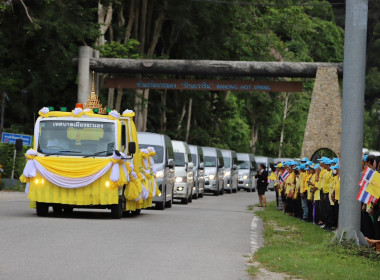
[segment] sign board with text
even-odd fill
[[[144,89],[152,89],[187,90],[196,90],[219,91],[255,91],[278,92],[302,92],[303,89],[302,82],[271,81],[258,81],[236,80],[202,80],[180,79],[150,79],[144,78],[138,79],[116,78],[110,78],[105,80],[105,86],[108,88],[121,88]]]
[[[16,143],[16,139],[22,139],[23,141],[23,145],[26,146],[31,146],[32,144],[32,136],[28,135],[18,134],[4,132],[2,133],[1,142],[3,143],[14,144]]]

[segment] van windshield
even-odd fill
[[[249,169],[250,167],[250,162],[248,161],[240,161],[239,159],[238,163],[238,167],[239,165],[240,169]]]
[[[192,156],[192,161],[195,167],[197,164],[197,158],[196,154],[191,154]]]
[[[178,152],[174,152],[175,167],[176,166],[185,166],[185,154],[183,153]]]
[[[45,120],[41,120],[39,129],[38,140],[38,152],[46,154],[63,154],[73,156],[108,156],[112,155],[116,147],[115,128],[115,124],[112,122],[86,121],[80,120],[59,120],[47,119]]]
[[[224,157],[224,166],[225,168],[229,168],[230,166],[230,158],[226,157]]]
[[[208,156],[204,156],[204,166],[207,167],[216,167],[216,157]]]
[[[155,150],[156,154],[153,159],[155,163],[161,163],[163,162],[164,154],[163,156],[164,151],[163,146],[156,145],[140,144],[139,143],[139,147],[140,149],[145,148],[145,149],[149,147],[153,147]]]

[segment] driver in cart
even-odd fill
[[[46,148],[49,150],[57,150],[57,149],[61,150],[68,149],[69,147],[68,139],[66,135],[65,131],[62,131],[58,130],[56,131],[48,131],[47,136],[47,143]]]

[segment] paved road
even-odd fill
[[[246,255],[250,255],[250,229],[253,216],[247,207],[258,202],[257,193],[240,192],[236,194],[227,194],[217,197],[208,195],[188,205],[174,204],[173,208],[162,211],[154,210],[143,210],[140,216],[124,218],[120,220],[112,220],[108,211],[98,210],[76,210],[71,217],[55,217],[52,213],[46,218],[37,217],[34,210],[29,208],[25,195],[6,196],[0,191],[0,279],[137,279],[141,280],[202,279],[213,280],[234,279],[251,279],[245,270]],[[268,192],[269,199],[273,199],[274,193]]]

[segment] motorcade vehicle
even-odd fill
[[[243,189],[247,191],[248,192],[255,192],[256,190],[256,183],[255,176],[257,173],[257,167],[254,155],[250,153],[237,153],[238,164],[239,168],[238,190]]]
[[[26,152],[27,162],[20,180],[26,184],[26,191],[32,208],[36,208],[37,216],[48,216],[50,206],[55,214],[70,213],[76,208],[89,208],[110,209],[113,218],[121,218],[124,212],[139,214],[142,208],[150,207],[154,196],[159,194],[152,168],[149,160],[144,160],[150,158],[149,152],[140,152],[136,128],[133,121],[134,112],[126,109],[121,115],[114,110],[103,115],[98,113],[100,108],[87,108],[78,103],[73,111],[67,113],[67,108],[61,108],[61,111],[56,111],[52,108],[44,107],[39,112],[39,117],[35,122],[33,148]]]
[[[188,145],[185,141],[172,140],[173,150],[174,150],[175,172],[175,181],[173,195],[173,199],[180,199],[182,204],[187,204],[192,202],[192,194],[194,183],[194,170],[193,172],[194,165],[192,161],[192,156]]]
[[[202,147],[204,158],[204,163],[205,185],[205,192],[210,192],[217,196],[224,194],[224,160],[220,149],[213,147]]]
[[[239,175],[238,170],[238,163],[236,151],[223,149],[221,150],[224,161],[224,190],[228,193],[236,193],[238,188],[238,179]]]
[[[156,153],[153,159],[153,168],[156,173],[156,179],[158,187],[162,195],[156,196],[153,198],[153,202],[158,210],[163,210],[172,207],[173,197],[173,191],[175,179],[174,173],[175,173],[174,157],[174,153],[171,139],[167,135],[147,132],[137,132],[139,144],[139,148],[144,148],[153,147]]]
[[[203,197],[204,193],[204,182],[205,184],[204,175],[204,162],[203,151],[201,147],[199,146],[193,145],[189,145],[190,151],[192,155],[192,158],[194,166],[193,170],[194,174],[194,180],[193,197],[194,199],[201,198]]]
[[[255,156],[255,160],[258,167],[261,165],[259,164],[264,164],[265,167],[269,177],[272,171],[275,171],[274,162],[273,158],[269,157],[261,156]],[[274,183],[273,181],[269,181],[268,186],[268,190],[274,191]]]

